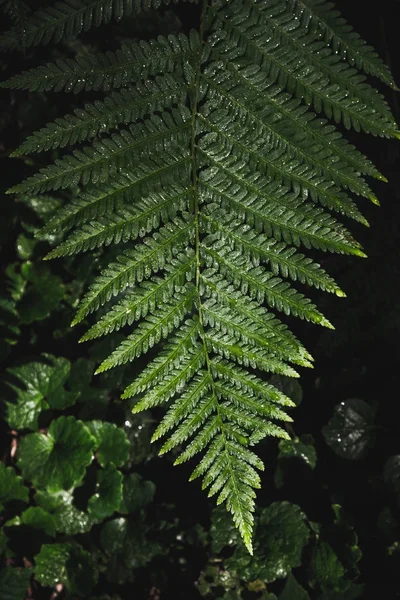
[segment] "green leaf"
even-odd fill
[[[8,383],[16,394],[16,399],[6,403],[6,420],[11,428],[20,429],[38,429],[38,418],[41,412],[49,407],[62,409],[74,403],[76,395],[72,396],[61,387],[67,379],[70,369],[70,362],[66,359],[60,357],[56,358],[50,355],[42,355],[47,361],[29,363],[7,370],[19,383]]]
[[[64,287],[61,278],[57,275],[52,274],[48,268],[43,266],[38,267],[35,265],[27,274],[27,280],[28,284],[22,298],[18,304],[18,310],[20,315],[21,323],[28,324],[45,319],[58,305],[64,295]]]
[[[292,440],[281,440],[279,443],[279,458],[298,458],[302,460],[312,469],[314,469],[316,465],[316,459],[317,459],[315,447],[313,445],[305,443],[297,438]]]
[[[231,519],[224,507],[217,507],[212,511],[211,522],[211,527],[210,531],[212,544],[212,552],[217,554],[220,553],[225,546],[233,547],[240,543],[241,538],[238,530],[234,527]]]
[[[152,436],[154,431],[153,420],[149,411],[138,414],[133,414],[129,408],[126,415],[124,425],[124,430],[130,443],[129,452],[129,456],[127,466],[135,466],[148,461],[156,457],[158,453],[155,444],[151,443]]]
[[[73,416],[66,417],[62,416],[51,423],[46,435],[41,433],[30,434],[22,439],[18,451],[18,465],[22,472],[25,479],[32,481],[35,485],[51,492],[56,492],[64,489],[67,490],[81,482],[84,476],[87,467],[92,461],[95,442],[89,431],[81,421],[77,421]]]
[[[56,528],[54,519],[52,515],[40,507],[34,507],[32,506],[22,513],[20,517],[16,517],[5,524],[7,527],[23,525],[44,531],[48,536],[55,536],[56,532]]]
[[[125,477],[123,487],[123,496],[118,512],[131,514],[142,508],[152,501],[155,493],[155,485],[153,482],[144,480],[140,474],[136,473],[132,473]]]
[[[17,241],[17,254],[21,260],[28,260],[31,256],[35,245],[35,241],[23,234],[19,234]]]
[[[235,570],[241,579],[248,580],[260,579],[267,583],[286,577],[291,570],[301,564],[302,554],[303,549],[309,539],[310,531],[305,521],[305,516],[297,505],[286,502],[275,502],[262,510],[257,523],[254,546],[254,558],[244,551],[243,545],[239,546],[231,558],[225,563],[228,570]]]
[[[282,592],[279,597],[279,600],[310,600],[310,597],[306,590],[298,583],[292,573],[290,573],[286,581],[285,586]]]
[[[98,461],[103,467],[108,466],[121,467],[126,461],[128,457],[129,447],[129,442],[124,431],[114,424],[100,421],[89,421],[85,423],[95,441],[95,448],[97,452],[96,456]]]
[[[274,477],[275,485],[279,488],[284,484],[285,465],[289,459],[299,459],[301,460],[312,469],[315,469],[317,457],[315,447],[307,440],[308,444],[300,439],[296,438],[295,439],[285,440],[280,440],[279,447],[278,461],[276,467]]]
[[[345,513],[341,505],[333,503],[332,508],[335,515],[334,527],[335,537],[335,541],[340,541],[341,547],[340,559],[346,570],[347,579],[357,579],[360,573],[357,563],[362,559],[362,553],[359,544],[358,537],[355,528],[353,519]]]
[[[28,488],[24,486],[22,478],[16,474],[15,470],[11,467],[6,467],[4,463],[0,463],[0,513],[4,508],[4,504],[10,501],[17,500],[24,502],[28,502],[28,496],[29,492]]]
[[[145,566],[152,558],[166,551],[159,543],[150,540],[146,529],[141,521],[128,520],[124,518],[117,518],[109,521],[103,525],[100,534],[100,543],[106,555],[110,557],[107,572],[107,579],[112,582],[117,583],[123,583],[126,581],[132,581],[134,574],[134,569]]]
[[[88,506],[88,513],[91,519],[99,522],[111,515],[119,508],[122,498],[122,483],[123,477],[121,473],[111,466],[97,472],[97,481],[94,495],[89,499]]]
[[[337,592],[344,592],[349,586],[349,582],[345,580],[345,570],[331,546],[325,540],[319,540],[313,555],[312,568],[313,577],[315,581],[324,593]]]
[[[171,4],[174,0],[125,0],[122,4],[116,0],[85,0],[78,2],[69,0],[65,2],[59,1],[53,6],[41,8],[28,16],[24,24],[23,37],[17,26],[2,35],[0,42],[2,47],[19,48],[24,48],[41,44],[46,44],[50,41],[57,42],[61,40],[68,40],[92,28],[115,21],[118,23],[122,19],[133,15],[136,19],[141,12],[162,7]],[[196,0],[185,0],[191,2]]]
[[[373,442],[374,418],[373,411],[365,401],[355,398],[342,402],[335,407],[334,414],[327,426],[323,427],[322,432],[326,442],[331,449],[338,455],[343,458],[353,460],[358,460],[364,458],[367,454]]]
[[[13,346],[17,343],[19,334],[20,334],[18,314],[15,307],[15,303],[10,299],[4,297],[0,297],[0,360],[2,361],[8,354]]]
[[[27,590],[29,585],[29,581],[32,573],[32,569],[26,568],[24,569],[14,568],[7,566],[0,570],[0,600],[24,600],[27,596]]]
[[[225,600],[230,597],[233,600],[241,600],[242,597],[239,591],[234,590],[236,589],[240,583],[236,573],[232,572],[232,573],[218,566],[211,564],[207,564],[206,568],[201,573],[199,578],[196,583],[196,587],[201,596],[206,597],[214,597],[222,587],[226,592],[222,598]]]
[[[76,535],[89,532],[93,524],[91,517],[85,512],[77,508],[74,504],[74,499],[73,494],[65,491],[50,494],[42,491],[37,491],[35,495],[35,499],[38,505],[42,507],[51,514],[54,520],[56,530],[58,534]]]
[[[90,553],[86,552],[79,544],[53,544],[43,544],[40,551],[35,557],[35,578],[44,586],[53,587],[58,583],[63,583],[71,593],[84,597],[92,590],[97,580],[97,576]]]

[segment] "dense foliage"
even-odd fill
[[[344,69],[336,54],[346,52],[351,63],[391,84],[390,71],[337,20],[347,46],[325,33],[335,52],[321,52],[306,10],[298,14],[295,8],[311,5],[321,20],[330,16],[322,2],[232,3],[228,31],[222,36],[223,16],[210,15],[197,36],[192,30],[204,16],[191,5],[136,13],[142,3],[115,3],[124,14],[106,10],[110,3],[71,1],[29,16],[31,9],[16,0],[1,4],[12,28],[1,39],[9,54],[21,38],[27,47],[23,56],[8,54],[26,73],[5,84],[28,92],[4,92],[4,109],[0,117],[7,156],[15,146],[16,120],[21,143],[6,164],[16,165],[3,189],[14,183],[15,199],[8,197],[3,232],[5,266],[1,304],[4,464],[0,465],[0,501],[2,508],[0,599],[34,597],[152,598],[183,597],[289,599],[366,597],[369,575],[359,578],[363,534],[345,506],[346,496],[325,467],[336,456],[338,471],[354,461],[365,461],[382,442],[377,402],[347,395],[348,361],[340,363],[334,375],[341,396],[324,411],[302,403],[302,390],[289,363],[310,367],[311,356],[296,339],[317,340],[307,327],[297,327],[294,336],[266,307],[330,326],[314,304],[317,299],[330,315],[336,310],[316,292],[310,301],[278,277],[325,290],[341,295],[354,287],[354,277],[340,273],[347,260],[328,258],[322,266],[294,250],[296,246],[362,255],[361,247],[326,208],[367,223],[345,190],[377,200],[360,172],[384,180],[388,172],[383,161],[377,168],[330,126],[306,112],[275,85],[283,86],[309,103],[340,123],[377,134],[392,135],[397,128],[382,98],[354,69]],[[245,64],[269,44],[256,31],[273,19],[274,35],[299,49],[299,42],[282,4],[291,6],[293,18],[306,28],[307,51],[303,51],[298,72],[282,80],[281,71],[270,68],[268,82],[262,77],[263,63]],[[374,521],[380,552],[397,560],[396,495],[400,476],[398,450],[385,440],[380,485],[387,499]],[[225,509],[208,503],[196,487],[188,486],[173,467],[215,439],[200,465],[211,468],[205,480],[233,512],[247,549]],[[339,342],[321,335],[313,354],[328,357],[348,345],[349,320],[337,325]],[[247,447],[259,441],[259,454],[267,464],[254,521],[254,556],[250,556],[254,504],[251,488],[260,486],[254,468],[263,464]],[[310,395],[333,394],[322,370],[304,379]],[[347,92],[342,99],[312,80],[319,67]],[[214,41],[202,72],[195,59],[209,26]],[[86,333],[80,322],[119,292],[118,303],[100,308],[100,317]],[[251,52],[238,53],[236,28],[258,40]],[[269,195],[271,207],[239,192],[239,184]],[[267,49],[281,66],[288,59],[277,40]],[[83,100],[63,94],[56,106],[49,89],[82,92]],[[350,390],[360,396],[354,384],[366,368],[350,362],[354,372]],[[181,423],[163,447],[150,443]],[[286,406],[298,406],[299,424],[292,427]],[[138,45],[135,40],[160,34],[176,36]],[[65,154],[64,147],[94,139],[91,145]],[[78,348],[77,339],[92,340],[112,331],[110,336]],[[200,433],[186,449],[182,442],[201,425]],[[15,69],[4,54],[2,69],[10,76]],[[48,264],[40,260],[52,248],[49,256],[65,258]],[[267,4],[275,15],[253,14]],[[127,339],[128,326],[139,319],[141,323]],[[162,403],[170,407],[166,415],[153,408]],[[172,448],[172,460],[156,455]],[[278,445],[267,438],[272,434],[283,438]],[[151,347],[166,338],[157,355]],[[314,69],[303,73],[307,56]],[[61,41],[60,45],[41,48],[42,43]],[[35,154],[39,149],[50,152],[44,159]],[[131,208],[132,193],[142,195]],[[22,167],[28,178],[20,185]],[[121,90],[100,94],[112,86]],[[83,259],[75,253],[90,250]],[[66,239],[63,231],[76,228]],[[279,428],[270,419],[283,420]]]

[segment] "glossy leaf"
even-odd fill
[[[93,495],[89,500],[88,505],[88,514],[93,521],[101,521],[110,516],[118,509],[121,503],[122,495],[122,483],[123,477],[121,473],[112,467],[108,467],[98,471],[95,491]]]
[[[97,579],[97,575],[93,567],[92,561],[89,553],[84,550],[79,544],[68,544],[54,543],[52,544],[43,544],[39,553],[35,558],[35,578],[44,586],[52,587],[59,583],[63,583],[71,592],[80,596],[85,597],[93,588]]]
[[[26,479],[30,480],[37,486],[52,492],[57,492],[63,489],[67,490],[81,482],[87,466],[92,462],[95,442],[89,431],[82,422],[71,416],[67,417],[62,416],[52,422],[46,434],[34,433],[28,435],[22,439],[18,451],[18,465]]]
[[[258,578],[265,582],[269,582],[284,578],[290,573],[291,569],[300,565],[302,561],[302,552],[309,538],[310,530],[305,520],[305,516],[297,505],[286,502],[274,502],[268,507],[263,509],[258,520],[255,538],[255,553],[253,558],[248,555],[243,546],[239,546],[231,558],[226,561],[226,567],[237,572],[241,579],[250,580]]]
[[[126,461],[128,457],[129,445],[125,432],[114,424],[100,421],[88,421],[85,425],[89,430],[95,441],[96,456],[99,463],[104,467],[108,465],[118,467],[122,466]]]
[[[70,369],[70,363],[67,359],[48,355],[44,355],[45,361],[28,363],[8,370],[12,378],[9,384],[17,396],[14,400],[6,403],[6,418],[10,427],[17,429],[38,429],[38,418],[41,412],[49,407],[62,409],[75,402],[77,395],[71,395],[62,388],[68,376]]]
[[[51,514],[39,507],[31,506],[22,513],[20,517],[16,517],[5,524],[7,527],[24,525],[34,529],[41,530],[49,536],[55,536],[56,532],[56,527],[54,519]]]
[[[0,463],[0,511],[2,511],[6,503],[10,501],[17,500],[24,502],[28,502],[28,496],[29,492],[28,488],[24,486],[22,478],[16,474],[15,470],[11,467],[6,467],[4,463]]]
[[[374,417],[373,412],[367,403],[360,399],[354,398],[342,402],[335,407],[334,414],[328,424],[322,430],[326,442],[334,452],[343,458],[354,460],[362,459],[366,456],[373,441],[374,423]]]

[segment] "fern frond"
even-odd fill
[[[209,271],[205,270],[201,276],[202,287],[201,290],[206,298],[212,297],[217,299],[222,308],[227,307],[231,308],[236,315],[241,319],[250,319],[262,336],[268,340],[268,344],[271,352],[288,361],[303,366],[307,367],[311,366],[312,357],[298,341],[288,328],[284,325],[271,313],[248,296],[245,296],[232,285],[231,286],[221,274],[216,274],[214,270]]]
[[[204,171],[201,185],[205,187],[202,196],[205,202],[216,204],[244,219],[247,224],[259,231],[264,231],[267,236],[297,246],[303,245],[307,248],[314,248],[327,251],[365,256],[358,243],[354,241],[345,229],[339,226],[336,220],[330,215],[319,209],[304,203],[302,199],[288,193],[286,189],[269,181],[254,170],[249,169],[246,163],[233,160],[225,162],[215,174],[215,170]]]
[[[165,416],[156,429],[152,437],[152,441],[155,441],[166,434],[170,430],[176,427],[176,424],[180,423],[189,413],[193,412],[198,404],[210,390],[212,381],[207,371],[205,371],[196,375],[180,397],[169,409]]]
[[[105,181],[127,167],[133,167],[135,163],[143,157],[151,156],[152,152],[167,153],[175,152],[179,158],[189,117],[186,108],[182,106],[178,109],[174,109],[169,113],[163,113],[159,116],[153,115],[143,122],[132,125],[127,130],[123,130],[106,138],[94,140],[92,146],[87,146],[80,150],[74,150],[72,154],[56,160],[54,164],[43,168],[35,175],[10,190],[11,193],[48,191],[67,187],[81,183],[86,184],[90,182],[96,183]]]
[[[323,75],[331,83],[347,91],[349,96],[358,104],[360,103],[365,106],[371,106],[382,118],[381,129],[390,123],[395,125],[390,111],[385,99],[378,91],[365,82],[365,77],[345,63],[334,49],[327,47],[313,28],[298,19],[296,12],[290,9],[290,4],[282,0],[276,0],[273,15],[262,3],[256,4],[255,9],[259,17],[259,22],[269,26],[269,31],[279,36],[283,42],[295,52],[302,67],[308,64],[308,68],[313,67],[314,72]],[[313,51],[309,52],[309,46],[312,46]],[[279,14],[276,10],[279,6]]]
[[[245,370],[222,359],[214,359],[211,366],[213,375],[222,380],[227,384],[231,384],[243,393],[249,398],[255,398],[260,405],[260,410],[263,403],[277,403],[283,406],[294,407],[295,405],[293,401],[279,390],[273,386],[260,379],[253,374]]]
[[[226,36],[214,45],[215,57],[226,61],[237,58],[237,48],[240,48],[244,56],[265,70],[271,81],[275,81],[299,98],[304,98],[305,104],[312,104],[317,112],[323,112],[337,123],[342,122],[347,129],[354,128],[358,131],[362,128],[365,132],[390,137],[398,129],[383,101],[376,98],[377,92],[369,95],[367,104],[355,96],[350,94],[344,81],[338,76],[345,67],[325,44],[312,34],[308,36],[305,31],[297,42],[298,30],[288,32],[283,43],[281,38],[282,32],[276,29],[280,14],[284,13],[282,23],[295,16],[288,9],[287,1],[281,0],[266,4],[261,0],[235,0],[230,8],[232,17],[225,22],[223,29]],[[319,60],[317,52],[325,56],[326,69],[314,67]],[[302,56],[305,50],[300,47],[304,43],[308,49],[308,60],[304,60]],[[352,71],[347,74],[359,81],[361,76]],[[217,20],[214,27],[222,30],[222,24]],[[377,112],[375,105],[380,106],[380,112],[385,112],[384,116]],[[296,25],[300,27],[300,23],[296,16]]]
[[[279,128],[281,134],[285,134],[300,144],[300,140],[304,140],[301,145],[309,153],[314,150],[317,154],[322,151],[328,157],[333,155],[332,160],[340,159],[342,165],[352,166],[357,172],[370,175],[379,179],[385,180],[370,160],[352,145],[331,125],[324,119],[319,118],[303,104],[300,99],[294,98],[279,86],[271,83],[270,77],[257,65],[245,65],[230,63],[221,68],[216,69],[215,62],[210,67],[213,78],[218,76],[218,83],[224,84],[229,81],[229,85],[239,83],[243,86],[243,94],[242,101],[245,105],[263,111],[268,110],[270,103],[274,108],[274,117],[270,125]],[[260,102],[260,97],[265,97],[265,101]]]
[[[375,196],[357,170],[382,178],[367,159],[347,143],[342,136],[332,134],[332,128],[318,121],[318,128],[311,128],[310,125],[315,116],[297,101],[281,91],[279,87],[271,84],[265,74],[257,67],[237,69],[230,64],[226,70],[220,63],[212,63],[208,68],[205,76],[213,102],[229,106],[238,122],[242,122],[249,119],[258,125],[270,147],[284,150],[289,159],[303,162],[322,175],[325,181],[336,184],[375,201]],[[353,160],[353,165],[349,160],[349,154]]]
[[[158,309],[154,315],[149,315],[139,325],[135,333],[127,337],[113,353],[105,360],[101,364],[95,373],[101,373],[114,367],[131,361],[147,352],[162,339],[164,339],[170,334],[172,330],[177,328],[187,314],[191,312],[196,291],[193,285],[187,284],[185,292],[176,292],[170,302],[166,303]]]
[[[11,20],[15,25],[14,30],[18,36],[23,35],[23,29],[26,24],[27,18],[30,12],[29,6],[22,0],[0,0],[0,9],[4,14],[8,15]]]
[[[243,343],[240,339],[231,333],[225,333],[219,332],[215,327],[210,334],[205,335],[205,340],[207,347],[209,353],[215,353],[222,357],[242,365],[263,371],[269,373],[275,373],[289,377],[299,377],[298,372],[286,363],[271,355],[270,352],[256,348],[248,344]]]
[[[172,393],[173,396],[180,387],[185,385],[187,380],[190,379],[197,370],[196,366],[200,360],[200,367],[205,360],[204,348],[198,342],[200,324],[197,319],[188,319],[175,334],[171,337],[169,342],[159,354],[125,390],[123,394],[122,398],[126,399],[139,394],[151,388],[156,389],[160,386],[155,385],[165,381],[167,376],[175,369],[179,372],[175,382],[176,387]],[[145,409],[140,407],[138,403],[133,409],[134,413]],[[188,379],[181,377],[181,373],[185,373]],[[164,398],[164,392],[159,395]],[[167,387],[170,388],[169,381]]]
[[[222,210],[217,210],[210,205],[210,214],[201,215],[205,222],[204,229],[211,234],[207,245],[215,243],[227,246],[232,250],[236,250],[251,260],[256,267],[260,261],[270,265],[271,270],[274,274],[282,276],[333,293],[341,297],[345,296],[344,292],[340,289],[332,278],[317,264],[284,243],[280,243],[264,235],[251,230],[233,215]]]
[[[109,23],[113,20],[120,21],[123,17],[161,7],[178,1],[176,0],[110,0],[74,0],[63,0],[55,3],[51,6],[38,10],[30,17],[25,26],[24,47],[36,46],[42,44],[46,44],[51,41],[58,42],[63,39],[68,40],[92,28]],[[18,48],[21,42],[17,30],[13,29],[0,36],[0,47]],[[183,0],[187,2],[196,2],[196,0]]]
[[[313,27],[323,33],[324,39],[327,44],[331,45],[334,51],[340,54],[341,58],[348,61],[352,65],[368,74],[376,76],[389,86],[396,88],[392,75],[389,69],[372,47],[367,45],[365,41],[359,36],[334,7],[332,3],[325,0],[299,0],[295,2],[291,1],[291,7],[295,14],[305,22],[308,27]]]
[[[178,212],[188,211],[190,207],[190,202],[194,191],[177,187],[175,189],[171,187],[168,193],[151,194],[135,204],[135,208],[124,207],[117,211],[110,217],[104,217],[97,221],[93,221],[74,231],[72,235],[49,254],[46,258],[52,258],[74,254],[117,243],[126,242],[142,237],[156,229],[162,224],[174,219]]]
[[[128,285],[133,286],[136,282],[140,282],[164,268],[165,263],[170,260],[181,250],[183,246],[189,243],[193,233],[193,221],[188,216],[186,220],[178,219],[167,224],[151,237],[145,239],[142,243],[131,250],[127,250],[119,257],[117,262],[111,264],[95,281],[84,298],[72,324],[80,322],[86,316],[106,303],[112,297],[124,290]]]
[[[205,248],[205,261],[207,266],[217,268],[227,280],[244,293],[248,293],[252,299],[256,299],[260,304],[266,301],[271,307],[288,314],[292,314],[306,320],[328,327],[333,328],[329,322],[316,308],[309,299],[294,290],[290,285],[266,270],[262,266],[254,267],[237,251],[231,251],[219,248],[218,252],[211,248]]]
[[[106,97],[104,101],[96,101],[92,104],[87,104],[84,109],[75,109],[74,113],[57,119],[32,135],[18,148],[13,152],[12,157],[66,146],[94,138],[99,134],[103,134],[121,124],[127,125],[155,112],[161,112],[174,105],[184,104],[186,97],[186,90],[182,82],[166,74],[163,78],[157,77],[154,81],[148,80],[139,83],[133,88],[123,89],[119,92],[115,92]]]
[[[157,192],[168,183],[172,184],[176,181],[186,181],[189,176],[189,168],[190,156],[179,158],[170,155],[161,157],[154,156],[147,158],[137,165],[134,172],[126,172],[119,174],[111,180],[96,186],[91,186],[81,192],[78,197],[74,198],[59,210],[39,232],[37,237],[52,232],[67,231],[75,225],[79,226],[93,221],[105,215],[111,215],[120,210],[126,205],[136,200],[146,193],[150,195]]]
[[[123,46],[114,53],[110,51],[100,54],[90,54],[80,55],[73,59],[68,58],[31,69],[13,77],[9,80],[0,84],[4,88],[37,91],[72,92],[76,94],[82,91],[100,90],[108,91],[114,88],[126,87],[129,83],[168,73],[182,72],[182,65],[198,48],[199,40],[196,31],[191,31],[189,37],[183,34],[173,35],[167,37],[160,36],[155,40],[148,42],[143,41]],[[190,68],[184,70],[188,77]]]
[[[124,340],[98,368],[97,373],[137,360],[140,371],[121,397],[133,399],[133,413],[162,406],[166,411],[153,436],[153,441],[163,438],[160,454],[177,449],[176,464],[197,458],[191,480],[201,476],[203,488],[220,503],[225,502],[250,553],[255,494],[264,465],[250,448],[266,436],[289,438],[281,424],[292,421],[286,410],[295,403],[264,379],[271,373],[298,378],[297,367],[313,367],[313,358],[287,326],[276,317],[276,311],[332,328],[331,323],[299,288],[303,285],[344,297],[339,285],[306,251],[315,250],[365,257],[361,245],[330,211],[368,224],[351,195],[379,202],[364,176],[385,180],[373,164],[343,137],[330,121],[381,136],[400,136],[384,97],[368,84],[358,68],[393,85],[389,72],[326,0],[202,0],[201,24],[198,32],[130,44],[116,51],[67,59],[33,69],[4,83],[3,87],[47,91],[105,90],[109,95],[55,121],[31,136],[14,154],[33,152],[83,143],[11,190],[15,192],[42,192],[79,186],[70,200],[46,224],[43,232],[70,233],[47,257],[52,258],[114,245],[116,257],[95,279],[78,307],[75,325],[102,307],[101,316],[89,327],[81,342],[121,330]],[[104,0],[66,0],[33,16],[27,29],[27,40],[32,45],[65,38],[131,12],[153,7],[169,0],[111,0],[103,14]]]
[[[179,255],[164,267],[167,273],[163,278],[157,277],[142,282],[135,291],[130,293],[108,312],[94,325],[88,331],[81,339],[82,342],[94,339],[120,329],[126,325],[130,325],[134,322],[152,313],[162,304],[166,302],[188,282],[194,280],[195,256],[190,250],[187,255]]]

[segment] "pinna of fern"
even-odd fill
[[[365,257],[361,246],[338,219],[340,215],[368,224],[358,207],[357,196],[378,203],[368,179],[386,180],[371,162],[342,135],[334,124],[383,137],[400,136],[385,98],[365,79],[368,74],[395,88],[390,71],[326,0],[205,0],[201,2],[199,30],[124,45],[117,52],[79,56],[42,65],[11,78],[3,87],[35,91],[84,93],[91,90],[104,91],[104,97],[53,121],[24,141],[13,155],[63,148],[59,158],[10,190],[14,193],[43,193],[78,185],[80,190],[44,227],[45,232],[65,233],[65,239],[49,253],[48,258],[71,255],[115,244],[124,244],[116,258],[93,282],[80,304],[73,324],[81,322],[102,307],[102,315],[81,339],[90,340],[121,329],[126,335],[114,352],[98,367],[97,373],[131,362],[153,349],[152,357],[124,392],[123,398],[134,398],[134,412],[163,406],[166,412],[152,439],[164,438],[160,453],[175,450],[177,464],[196,457],[198,461],[191,478],[202,477],[203,487],[230,511],[248,549],[252,553],[254,499],[263,465],[252,447],[266,436],[289,437],[283,423],[292,420],[285,410],[294,403],[265,379],[262,373],[298,377],[298,367],[311,367],[313,358],[278,316],[279,312],[327,327],[334,327],[298,286],[314,287],[341,297],[345,294],[325,270],[303,252],[313,249]],[[26,26],[26,44],[32,46],[72,36],[129,13],[157,7],[161,1],[66,0],[32,15]],[[2,46],[14,46],[12,30],[1,37]]]

